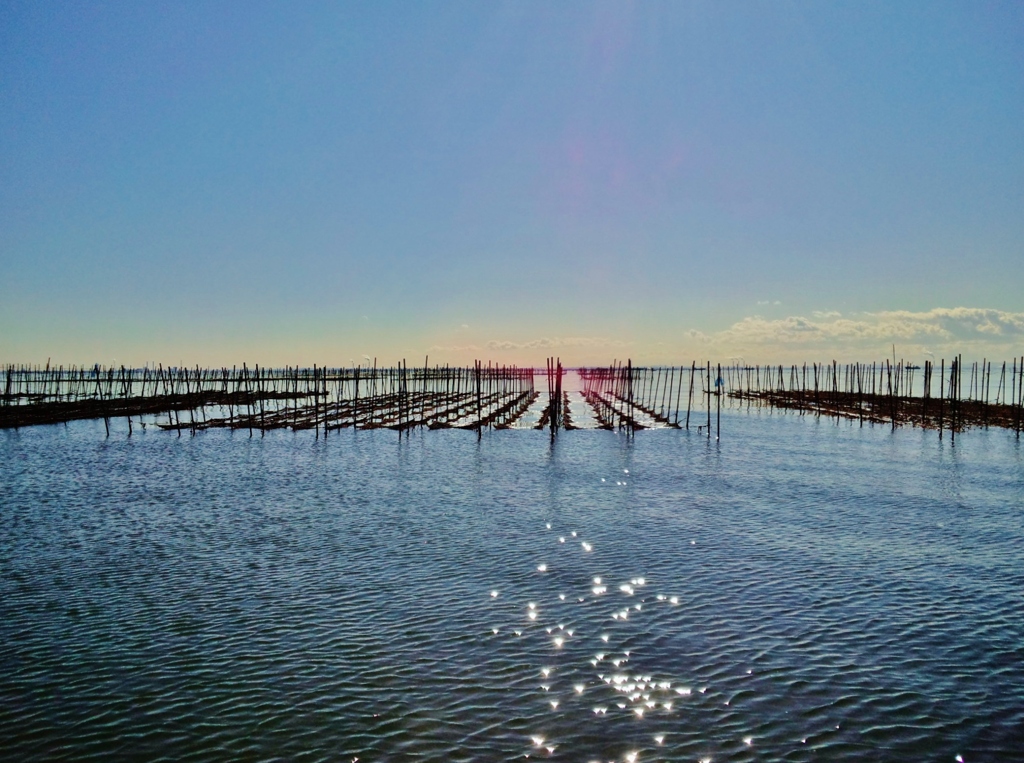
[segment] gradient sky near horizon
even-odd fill
[[[695,358],[765,360],[864,359],[952,354],[1006,358],[1024,352],[1024,8],[1021,2],[806,2],[66,3],[0,2],[0,362],[346,365],[361,358],[532,363],[557,354],[567,363],[682,362]]]

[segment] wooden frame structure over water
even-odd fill
[[[769,406],[840,419],[931,428],[954,435],[970,427],[1005,427],[1021,434],[1024,398],[1024,356],[994,367],[988,360],[966,366],[961,358],[918,366],[904,362],[782,365],[713,364],[709,361],[676,366],[634,366],[630,361],[566,370],[557,358],[548,358],[545,370],[478,362],[466,367],[436,366],[409,367],[404,361],[393,367],[314,368],[148,368],[6,366],[0,398],[0,429],[103,418],[109,435],[111,419],[126,419],[129,436],[136,425],[191,432],[218,427],[260,432],[275,428],[309,429],[318,437],[343,428],[370,429],[389,428],[402,433],[418,427],[483,430],[527,427],[557,431],[581,428],[571,415],[571,399],[586,403],[596,428],[633,432],[649,428],[695,428],[702,433],[719,435],[722,405]],[[545,378],[545,395],[538,388],[538,378]]]

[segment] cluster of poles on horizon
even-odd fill
[[[685,366],[635,366],[628,360],[607,366],[566,369],[557,358],[549,358],[544,369],[476,362],[470,366],[408,366],[405,360],[393,367],[313,368],[216,368],[8,366],[3,370],[0,429],[103,418],[109,436],[111,419],[126,419],[129,436],[136,424],[180,432],[224,428],[263,432],[283,428],[314,430],[317,438],[342,429],[390,429],[406,434],[414,428],[504,429],[522,426],[528,410],[538,414],[528,425],[551,433],[578,428],[570,415],[573,394],[591,410],[597,428],[633,433],[648,428],[691,429],[691,417],[698,433],[720,437],[722,404],[768,407],[875,424],[910,425],[956,433],[972,427],[1004,427],[1020,433],[1024,408],[1024,356],[994,368],[988,360],[966,366],[959,355],[948,364],[926,361],[923,366],[888,359],[880,363],[813,363],[800,366],[696,363]],[[569,393],[562,381],[570,370],[579,374],[583,389]],[[546,377],[546,397],[537,388],[538,376]]]

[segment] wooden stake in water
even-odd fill
[[[706,372],[706,377],[707,393],[706,395],[707,403],[706,407],[707,411],[707,436],[710,440],[711,427],[711,366],[710,361],[707,361]]]
[[[721,366],[719,363],[717,367],[716,392],[716,405],[717,409],[716,418],[716,440],[720,440],[720,425],[721,403],[723,388],[723,382],[721,374]]]

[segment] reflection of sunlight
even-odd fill
[[[630,717],[637,723],[645,719],[654,720],[661,713],[670,714],[673,710],[673,702],[659,692],[684,696],[692,694],[689,687],[674,687],[671,680],[655,680],[654,676],[617,672],[613,674],[597,674],[598,682],[589,684],[583,675],[576,676],[577,683],[573,683],[570,696],[607,692],[601,682],[608,685],[621,700],[611,704],[626,712],[617,718]],[[649,584],[647,578],[639,576],[617,586],[621,594],[637,597],[631,600],[639,603],[613,611],[610,616],[617,621],[628,621],[631,614],[643,612],[642,605],[647,600],[638,589]],[[614,654],[604,651],[581,656],[595,668],[604,667],[625,671],[630,661],[630,650],[624,650]],[[565,697],[551,698],[561,693],[551,678],[555,667],[543,667],[539,669],[542,682],[538,686],[547,696],[546,702],[555,713],[560,709]],[[572,651],[567,643],[575,632],[564,621],[544,627],[554,649]],[[544,597],[557,595],[559,602],[570,602],[573,595],[549,590],[542,590],[533,594],[551,608],[550,619],[554,620],[559,604]],[[606,594],[612,585],[606,584],[600,575],[591,576],[591,591],[594,596]],[[534,746],[552,755],[557,747],[540,736],[532,737]],[[538,621],[540,612],[536,601],[526,603],[526,613],[530,621]],[[640,751],[619,754],[618,760],[627,763],[637,763]],[[607,716],[609,705],[598,704],[591,707],[595,716]],[[679,597],[657,594],[656,601],[679,604]],[[658,733],[652,737],[656,745],[664,745],[666,733]],[[549,563],[536,563],[536,572],[549,572]],[[610,643],[611,633],[596,634],[606,644]],[[581,546],[587,553],[593,548],[589,541],[581,541]],[[568,541],[569,535],[555,535],[560,545]],[[491,598],[499,598],[499,590],[490,591]],[[752,745],[752,737],[742,739],[748,746]],[[589,602],[589,598],[578,597],[579,602]],[[559,565],[557,574],[563,574],[565,570]],[[515,634],[521,637],[525,631],[517,630]],[[495,634],[500,633],[500,628],[492,628]],[[577,532],[572,530],[572,537],[577,538]],[[571,701],[566,709],[573,710]],[[526,630],[526,635],[530,637],[532,631]],[[547,577],[534,579],[547,581]],[[571,672],[576,672],[575,667],[570,667]],[[525,757],[537,757],[535,753]]]

